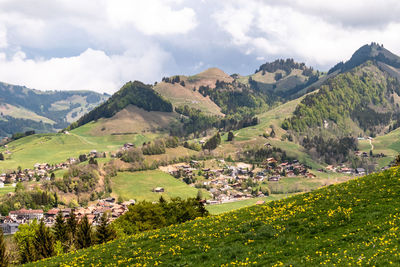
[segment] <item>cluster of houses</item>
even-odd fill
[[[112,197],[100,200],[97,203],[86,208],[81,207],[73,209],[69,208],[59,209],[57,208],[51,209],[46,212],[42,210],[22,209],[14,211],[10,211],[8,216],[1,218],[1,226],[4,234],[13,234],[18,231],[18,225],[28,223],[36,219],[38,221],[43,219],[45,224],[48,226],[54,225],[56,216],[60,212],[63,214],[64,218],[68,218],[73,211],[79,221],[83,216],[87,216],[90,223],[97,225],[101,216],[105,213],[109,214],[111,222],[116,219],[127,211],[129,206],[135,204],[134,200],[126,201],[122,203],[116,203],[115,198]]]
[[[277,182],[283,177],[296,177],[300,176],[314,179],[315,175],[307,171],[305,166],[297,161],[280,163],[274,158],[267,158],[260,168],[252,169],[252,165],[243,163],[239,163],[235,165],[227,165],[224,160],[220,160],[222,167],[217,169],[201,168],[199,162],[192,160],[189,165],[185,163],[170,165],[162,169],[168,172],[173,176],[182,180],[192,186],[199,188],[205,188],[212,196],[212,200],[207,201],[208,204],[216,204],[229,202],[256,197],[265,197],[264,193],[256,189],[260,183],[269,182]],[[205,179],[197,182],[196,175],[200,173]]]
[[[344,165],[338,166],[328,165],[326,168],[327,171],[335,172],[345,174],[351,175],[362,176],[367,174],[366,170],[363,168],[353,168],[347,167]]]

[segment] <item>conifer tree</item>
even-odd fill
[[[0,154],[0,160],[3,161],[4,160],[4,156],[1,152]]]
[[[9,258],[6,249],[5,240],[4,242],[3,232],[1,228],[0,229],[0,267],[7,267],[9,264]]]
[[[46,258],[50,257],[54,255],[54,238],[48,227],[46,227],[43,220],[41,220],[41,221],[38,228],[35,233],[34,243],[36,252],[39,259]]]
[[[96,233],[97,243],[101,244],[109,241],[115,238],[116,234],[114,230],[110,224],[109,223],[109,218],[107,214],[105,213],[103,213],[100,219],[100,223],[96,230],[97,230]]]
[[[86,248],[93,244],[93,239],[92,226],[89,222],[87,216],[85,215],[81,220],[77,226],[76,239],[77,249]]]
[[[234,137],[234,135],[232,131],[231,130],[228,134],[228,135],[227,141],[233,141]]]
[[[61,241],[62,244],[66,244],[64,243],[68,240],[67,229],[67,225],[64,219],[62,212],[61,211],[57,214],[54,226],[54,231],[56,240]]]
[[[71,237],[75,237],[77,228],[77,222],[76,215],[71,211],[66,223],[68,232],[73,236]]]

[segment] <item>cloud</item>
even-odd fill
[[[117,27],[123,27],[124,25],[133,26],[142,33],[149,35],[154,35],[183,34],[193,29],[196,25],[196,16],[195,11],[191,8],[186,7],[179,9],[174,9],[169,5],[171,1],[150,0],[142,1],[120,0],[115,0],[108,3],[108,8],[107,8],[110,21]]]
[[[400,54],[400,2],[396,0],[339,0],[335,1],[303,0],[225,0],[149,0],[143,1],[121,0],[43,0],[39,1],[23,0],[0,0],[0,81],[24,85],[41,89],[86,89],[113,92],[128,80],[141,80],[151,83],[166,75],[193,74],[209,67],[219,67],[229,73],[250,74],[259,66],[261,62],[290,57],[322,70],[327,70],[339,61],[348,59],[357,48],[372,41],[382,43],[393,52]]]
[[[30,87],[48,90],[91,90],[112,93],[126,82],[130,80],[139,79],[146,82],[152,81],[154,75],[161,76],[163,65],[170,56],[156,47],[148,47],[148,50],[139,55],[133,51],[128,51],[120,55],[108,55],[102,51],[98,50],[88,49],[79,55],[74,57],[70,57],[45,59],[27,59],[25,54],[20,51],[16,53],[8,60],[3,52],[0,56],[0,71],[2,79],[11,83],[25,85]]]
[[[244,1],[227,2],[220,12],[216,12],[213,17],[224,31],[230,34],[232,44],[240,46],[243,53],[251,54],[257,58],[264,57],[293,57],[298,60],[327,69],[339,61],[348,59],[354,51],[362,45],[374,41],[386,44],[386,46],[394,48],[394,52],[399,51],[400,35],[393,33],[400,32],[400,24],[396,22],[399,18],[393,19],[400,5],[394,3],[394,10],[383,8],[381,2],[375,1],[355,1],[345,6],[344,1],[337,1],[330,3],[311,0],[305,1],[283,1],[278,4],[274,3],[248,0]],[[364,11],[374,19],[375,23],[371,26]],[[374,9],[382,12],[372,15]],[[231,27],[241,21],[241,26]],[[253,18],[244,21],[239,18]]]

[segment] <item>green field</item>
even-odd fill
[[[72,131],[68,134],[56,133],[58,134],[39,134],[22,138],[8,144],[8,149],[13,153],[5,156],[7,160],[0,162],[0,171],[11,169],[16,169],[19,165],[23,168],[33,168],[34,163],[47,163],[51,164],[63,162],[70,157],[77,157],[81,154],[87,153],[92,150],[103,151],[114,151],[121,147],[124,143],[129,142],[134,143],[138,145],[155,137],[155,134],[146,134],[146,136],[140,134],[124,135],[93,136],[88,133],[90,131],[92,122]],[[3,147],[0,152],[5,150]]]
[[[288,196],[289,195],[283,194],[275,194],[277,195],[272,195],[267,197],[255,198],[226,203],[213,205],[207,205],[206,207],[210,214],[216,215],[227,212],[231,211],[250,206],[256,204],[257,201],[262,201],[269,202],[274,200],[278,200]]]
[[[2,188],[0,188],[0,196],[4,195],[10,192],[14,192],[15,191],[15,187],[14,187],[10,185],[6,185]]]
[[[398,226],[400,222],[400,170],[398,166],[384,172],[370,175],[344,183],[323,188],[309,193],[297,195],[278,201],[273,201],[263,205],[257,205],[206,218],[201,218],[183,224],[146,232],[69,254],[52,258],[32,265],[39,266],[86,266],[95,265],[152,266],[156,265],[171,266],[228,266],[241,265],[264,266],[314,266],[318,265],[337,266],[400,266],[400,230]]]
[[[196,197],[198,191],[195,187],[191,187],[166,173],[158,170],[151,170],[153,171],[130,172],[119,172],[117,176],[112,178],[112,187],[114,195],[123,197],[124,200],[133,199],[139,201],[143,200],[150,201],[157,201],[162,196],[169,200],[172,197],[180,197],[185,198],[192,197]],[[156,187],[163,187],[166,191],[163,193],[156,193],[151,190]]]

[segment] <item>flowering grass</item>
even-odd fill
[[[243,208],[229,213],[199,219],[186,223],[143,233],[73,253],[48,259],[31,265],[42,266],[102,266],[106,265],[117,266],[154,266],[158,265],[169,266],[226,266],[243,265],[266,266],[313,266],[317,265],[342,266],[361,266],[374,265],[379,266],[400,265],[400,228],[400,169],[396,167],[384,172],[363,177],[341,184],[333,185],[308,193],[265,204]]]

